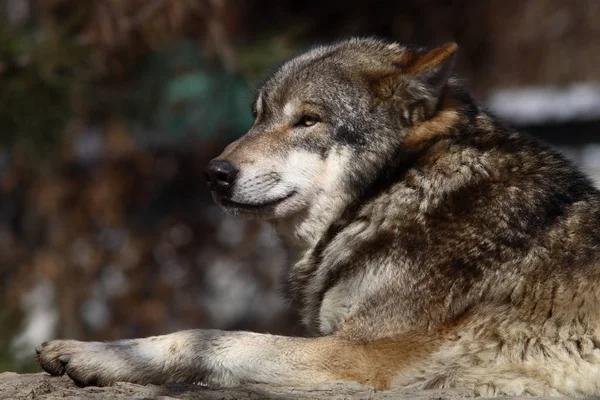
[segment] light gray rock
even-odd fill
[[[141,400],[204,399],[212,400],[231,399],[247,400],[252,399],[325,399],[345,400],[364,399],[382,400],[397,399],[420,400],[454,400],[475,398],[467,392],[456,390],[435,390],[413,391],[402,390],[376,391],[371,388],[352,383],[341,382],[306,388],[281,387],[255,384],[232,388],[207,388],[196,385],[176,384],[162,386],[119,383],[109,387],[79,387],[66,377],[52,377],[46,374],[19,374],[8,372],[0,374],[0,399],[23,400],[94,400],[98,399],[121,400],[137,399]],[[540,399],[533,397],[522,397],[528,400]]]

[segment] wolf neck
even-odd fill
[[[333,223],[339,219],[346,208],[352,201],[352,197],[347,194],[342,194],[338,196],[323,196],[307,211],[297,215],[287,221],[277,224],[277,228],[278,232],[294,261],[302,257],[303,253],[316,245]]]
[[[395,179],[402,179],[398,176],[394,177],[388,176],[390,171],[399,171],[409,167],[418,155],[438,138],[450,134],[459,119],[458,108],[473,107],[472,100],[460,85],[452,80],[439,103],[439,108],[433,117],[408,128],[398,127],[397,134],[402,137],[400,147],[394,148],[390,154],[383,154],[376,152],[369,152],[360,157],[364,163],[359,167],[357,157],[348,152],[338,151],[334,156],[338,158],[336,163],[337,167],[323,173],[328,179],[323,188],[317,196],[316,202],[307,210],[283,221],[277,221],[276,228],[294,261],[299,260],[308,249],[314,248],[334,223],[339,221],[350,205],[365,202],[380,190],[376,187],[385,185],[389,178],[392,185]],[[349,168],[355,171],[354,177],[360,183],[344,181]],[[350,190],[350,186],[361,190]]]
[[[357,195],[350,192],[344,185],[344,177],[351,159],[351,152],[340,149],[331,156],[336,160],[330,164],[329,168],[321,173],[322,178],[321,187],[315,195],[315,200],[308,209],[282,221],[276,222],[276,228],[285,245],[295,260],[299,259],[303,253],[315,246],[333,223],[339,219],[349,204],[356,200]]]

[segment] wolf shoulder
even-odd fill
[[[410,326],[435,325],[455,318],[478,303],[523,301],[515,295],[525,285],[526,291],[538,284],[572,288],[576,282],[600,283],[600,262],[594,250],[600,243],[600,237],[589,234],[600,221],[600,204],[598,192],[587,178],[565,158],[549,147],[524,134],[511,131],[493,123],[492,117],[482,113],[466,123],[460,134],[450,134],[424,147],[407,166],[398,161],[378,191],[346,213],[333,233],[325,235],[318,258],[321,263],[314,278],[319,277],[321,301],[317,320],[321,333],[330,333],[343,326],[348,318],[363,320],[361,329],[369,329],[369,321],[377,321],[379,333],[399,330]]]

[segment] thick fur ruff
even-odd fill
[[[254,107],[256,118],[250,132],[229,146],[208,168],[209,181],[216,201],[230,214],[272,221],[296,261],[283,277],[287,291],[312,337],[296,338],[251,333],[198,330],[157,337],[108,343],[53,341],[38,348],[40,364],[52,374],[68,374],[80,383],[199,381],[228,386],[244,382],[304,385],[343,378],[382,388],[392,385],[419,388],[467,387],[482,395],[520,394],[588,396],[600,394],[600,196],[589,180],[559,154],[525,135],[506,129],[485,109],[477,105],[451,72],[457,46],[452,43],[432,50],[369,39],[352,39],[332,45],[317,47],[283,64],[267,78],[258,93]]]

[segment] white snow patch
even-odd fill
[[[560,87],[549,86],[545,87],[530,87],[510,88],[498,90],[489,97],[486,103],[491,110],[500,117],[516,124],[535,124],[553,122],[561,122],[575,120],[587,120],[600,118],[600,83],[577,83],[571,85]]]
[[[12,349],[16,357],[21,360],[32,357],[34,348],[43,342],[51,339],[55,334],[58,323],[58,315],[55,305],[55,288],[51,282],[47,280],[43,280],[36,285],[22,298],[21,307],[25,315],[25,326],[21,333],[14,338],[11,344]]]

